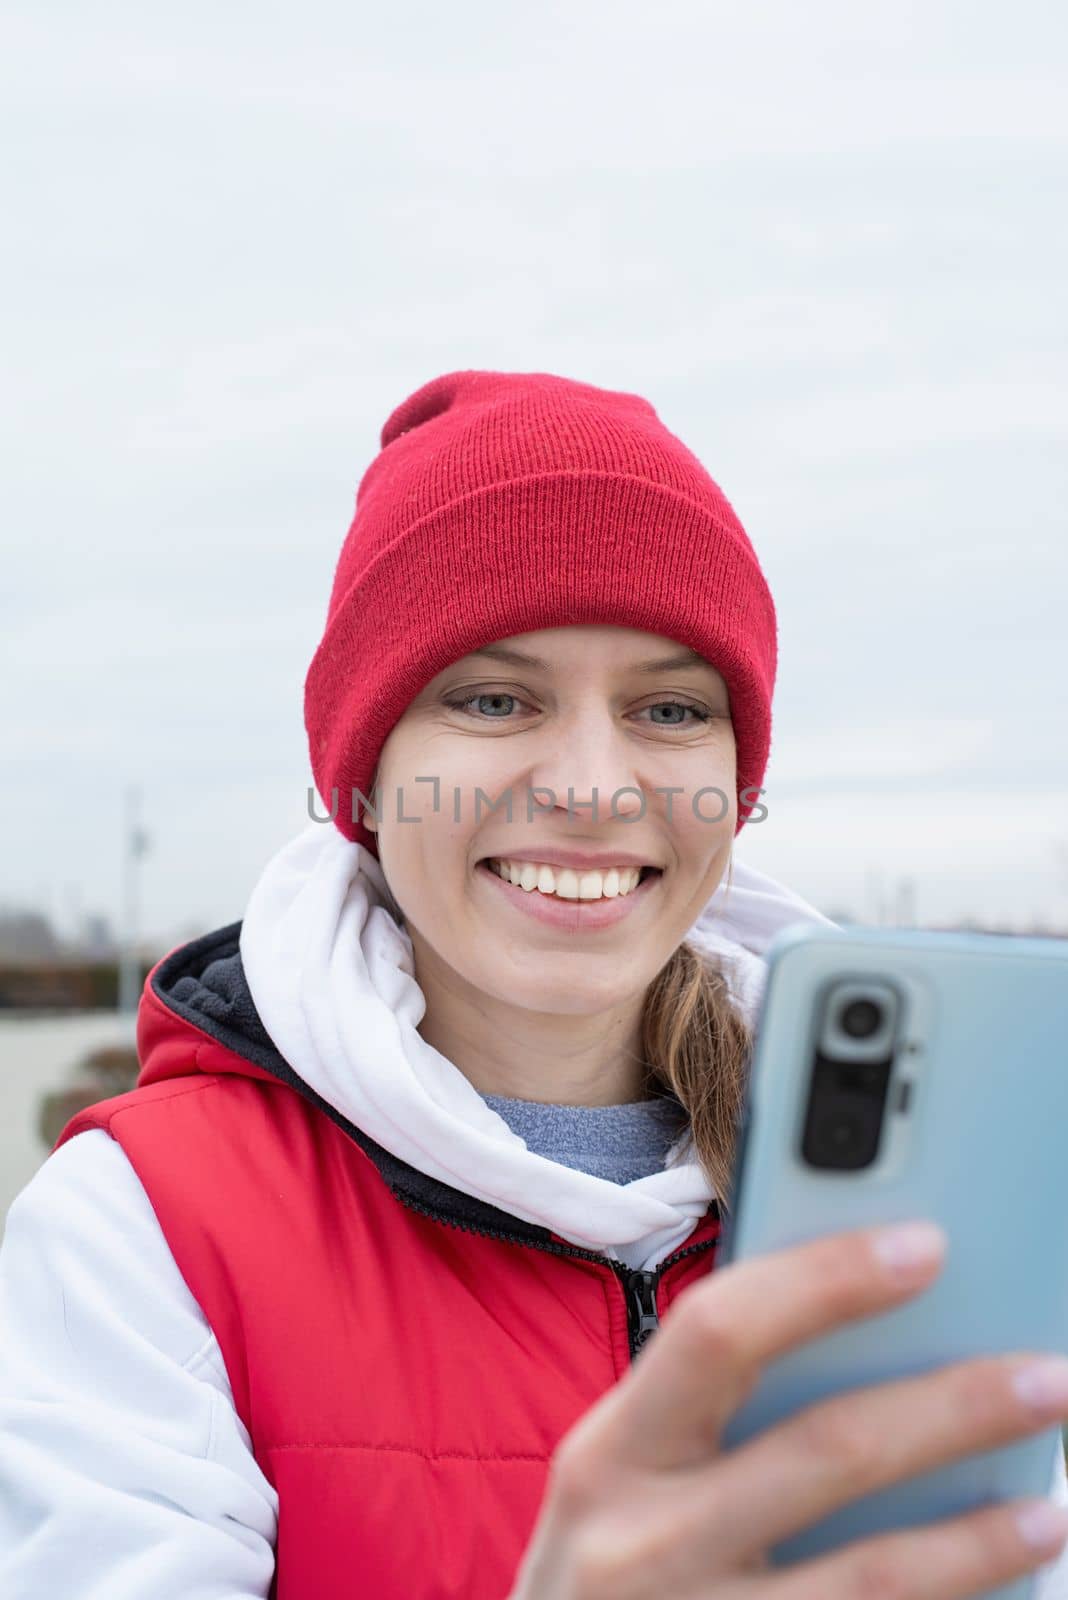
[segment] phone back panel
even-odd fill
[[[972,1356],[1025,1350],[1068,1351],[1068,942],[986,935],[805,925],[784,930],[773,942],[735,1168],[734,1204],[719,1251],[721,1265],[855,1227],[918,1218],[934,1218],[949,1235],[946,1260],[936,1282],[900,1307],[836,1330],[773,1364],[726,1428],[728,1448],[836,1392],[922,1373]],[[830,978],[890,979],[903,1000],[902,1024],[875,1163],[856,1171],[823,1171],[803,1163],[798,1153],[815,1039],[815,995]],[[815,1557],[846,1542],[966,1513],[994,1501],[1049,1493],[1062,1431],[1054,1426],[1020,1442],[979,1454],[856,1500],[779,1544],[768,1556],[775,1565]],[[1035,1574],[990,1592],[999,1600],[1028,1600]],[[907,1110],[894,1111],[900,1079],[911,1080]]]

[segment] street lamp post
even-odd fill
[[[138,945],[138,863],[149,847],[149,837],[136,818],[141,794],[137,785],[127,787],[122,862],[122,933],[120,953],[118,1007],[120,1014],[135,1016],[140,998],[140,963]]]

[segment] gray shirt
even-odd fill
[[[669,1094],[631,1103],[589,1107],[545,1103],[487,1094],[481,1097],[525,1142],[530,1151],[565,1166],[623,1185],[663,1169],[668,1151],[687,1125],[688,1117],[680,1102]]]

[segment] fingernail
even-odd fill
[[[1058,1549],[1068,1532],[1068,1507],[1043,1500],[1029,1503],[1016,1513],[1015,1519],[1017,1528],[1022,1539],[1033,1548],[1053,1550]]]
[[[1068,1360],[1058,1357],[1048,1357],[1017,1368],[1012,1375],[1012,1384],[1020,1399],[1039,1410],[1068,1406]]]
[[[945,1231],[936,1224],[923,1221],[881,1229],[874,1237],[874,1250],[879,1260],[894,1272],[909,1275],[912,1271],[937,1259],[943,1254],[947,1241]]]

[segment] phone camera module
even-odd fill
[[[857,976],[833,980],[824,990],[812,1065],[801,1147],[802,1158],[812,1166],[830,1170],[856,1170],[869,1165],[876,1159],[883,1129],[889,1084],[902,1007],[898,989],[888,981]]]

